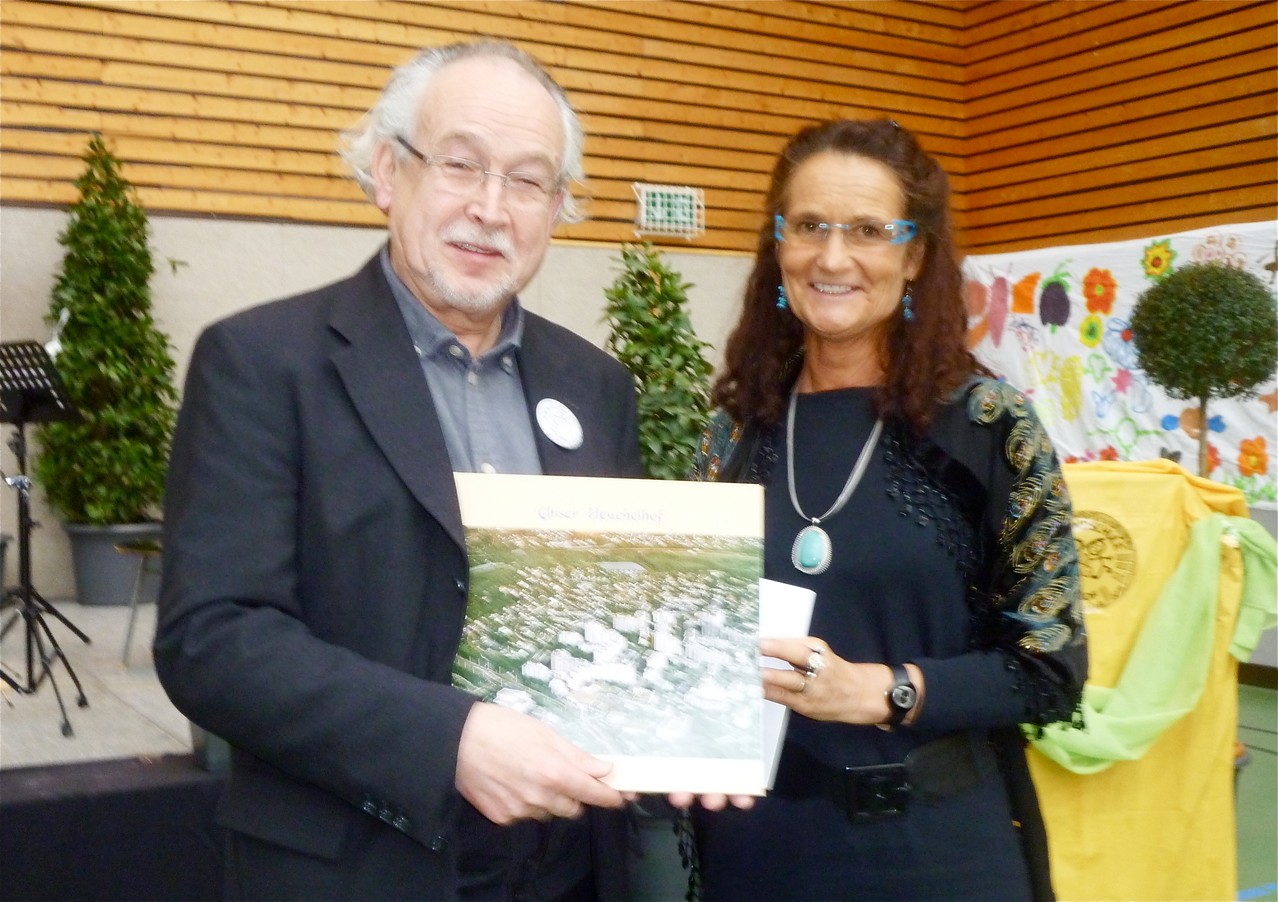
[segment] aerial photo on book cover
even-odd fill
[[[614,763],[606,782],[625,791],[762,793],[766,781],[758,652],[763,506],[760,486],[649,480],[458,473],[456,477],[471,571],[467,618],[454,672],[454,684],[478,696],[534,716],[586,751]]]

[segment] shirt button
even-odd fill
[[[464,355],[464,351],[460,345],[453,344],[449,348],[450,355],[456,358],[460,358]]]
[[[495,474],[497,471],[495,466],[488,462],[485,462],[480,465],[480,472],[487,474]]]
[[[475,371],[472,370],[467,372],[467,383],[473,386],[477,385],[479,380],[478,375]]]

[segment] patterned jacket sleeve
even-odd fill
[[[986,586],[978,600],[981,616],[980,645],[1002,652],[1016,675],[1026,707],[1024,722],[1034,725],[1078,718],[1078,706],[1087,670],[1087,645],[1083,618],[1078,554],[1071,527],[1072,509],[1068,490],[1056,454],[1043,426],[1024,394],[1002,382],[982,379],[967,394],[966,411],[968,422],[992,431],[996,446],[986,473],[986,534],[990,539]]]
[[[692,472],[688,478],[697,481],[717,481],[722,464],[729,459],[736,446],[741,434],[741,426],[724,410],[718,409],[713,412],[694,454]]]

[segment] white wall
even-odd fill
[[[152,282],[154,316],[173,344],[181,380],[195,339],[205,325],[236,310],[333,281],[356,270],[384,242],[383,230],[172,217],[151,216],[152,244],[157,270]],[[0,205],[0,341],[47,340],[51,331],[43,319],[63,251],[56,238],[66,222],[64,211]],[[581,245],[553,244],[540,273],[521,296],[527,308],[568,327],[602,347],[608,331],[603,321],[604,290],[615,279],[620,267],[617,249]],[[662,250],[665,261],[689,283],[690,314],[699,338],[720,348],[732,324],[751,260],[741,255],[682,252]],[[67,539],[36,485],[32,514],[41,525],[32,538],[33,582],[49,600],[70,598],[74,592]],[[0,533],[16,535],[16,497],[6,488],[0,495]],[[0,469],[11,475],[17,467],[7,443],[13,431],[4,426],[5,447],[0,452]],[[15,545],[10,541],[6,581],[16,580],[17,561]],[[185,262],[174,273],[165,262],[169,258]],[[708,356],[718,364],[719,351]]]

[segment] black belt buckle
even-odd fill
[[[912,789],[907,768],[902,764],[844,767],[845,787],[845,808],[850,819],[860,821],[899,816],[905,813]]]

